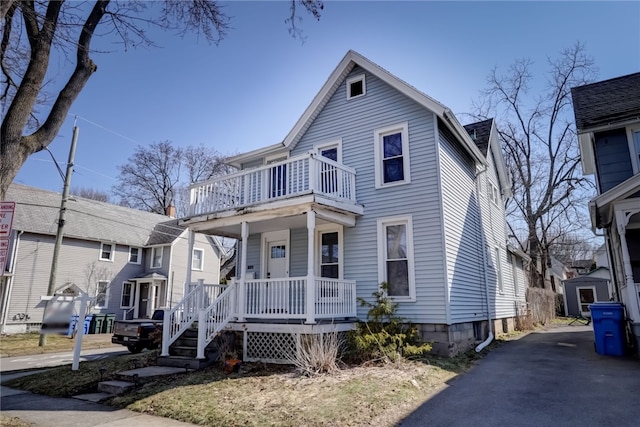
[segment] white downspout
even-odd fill
[[[480,352],[492,342],[494,338],[493,329],[493,325],[491,313],[491,307],[489,295],[489,288],[487,274],[487,249],[484,240],[481,241],[482,247],[482,251],[483,271],[485,287],[485,292],[487,307],[487,316],[489,331],[487,339],[478,345],[474,350],[478,353]],[[480,178],[487,170],[486,164],[482,170],[476,176],[476,190],[478,195],[480,218],[480,225],[482,237],[485,238],[483,216],[483,199],[484,197],[481,191],[480,184]]]
[[[5,298],[3,298],[4,302],[4,307],[2,307],[3,312],[2,312],[0,321],[0,325],[2,329],[0,332],[4,332],[4,329],[6,325],[9,311],[10,303],[12,295],[14,278],[15,278],[16,269],[16,265],[18,258],[18,254],[20,242],[20,238],[25,231],[21,230],[15,234],[15,243],[10,264],[11,268],[11,275],[7,278]]]

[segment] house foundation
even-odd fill
[[[432,343],[432,353],[440,356],[449,357],[453,357],[472,349],[478,344],[486,339],[489,333],[488,326],[488,321],[465,322],[451,325],[441,324],[418,324],[416,325],[423,341]],[[493,328],[494,334],[507,333],[515,330],[515,318],[493,319]]]

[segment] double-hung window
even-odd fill
[[[412,221],[411,216],[398,216],[378,219],[378,248],[379,282],[386,282],[388,286],[388,295],[398,301],[415,301],[415,283]]]
[[[408,138],[408,123],[406,122],[400,124],[374,130],[375,151],[375,170],[376,188],[400,184],[409,183],[410,179],[409,143]]]
[[[141,249],[138,247],[130,247],[129,250],[129,261],[127,262],[134,264],[140,264],[141,262]]]
[[[99,260],[104,261],[113,261],[114,251],[114,246],[113,244],[105,243],[101,243],[100,253],[99,258]]]
[[[134,284],[131,282],[123,282],[122,288],[121,301],[121,308],[131,308],[133,305],[133,296]]]
[[[150,268],[159,268],[162,266],[163,248],[163,247],[159,246],[161,247],[153,247],[151,251],[151,263]]]
[[[199,271],[203,270],[203,265],[204,249],[195,248],[193,249],[192,260],[192,270],[199,270]]]
[[[109,281],[105,280],[100,280],[97,284],[96,293],[95,308],[106,308],[108,303],[108,299]]]
[[[502,266],[500,249],[496,247],[494,250],[495,252],[495,261],[494,266],[495,270],[498,289],[499,293],[504,293],[504,288],[502,270]]]

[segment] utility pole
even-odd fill
[[[67,165],[63,188],[62,198],[59,213],[58,225],[49,280],[47,295],[52,296],[55,291],[58,258],[63,238],[63,230],[65,222],[66,204],[68,199],[76,147],[79,129],[74,123],[72,140]],[[46,346],[46,334],[40,334],[39,346]],[[84,317],[84,313],[81,313],[77,324],[83,327]]]

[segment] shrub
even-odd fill
[[[354,362],[374,361],[393,362],[405,357],[423,356],[430,351],[432,347],[430,343],[421,342],[417,327],[396,315],[398,304],[388,297],[387,292],[389,287],[388,283],[383,282],[379,290],[373,293],[374,302],[370,303],[362,298],[358,298],[360,305],[369,308],[367,315],[367,321],[358,323],[356,330],[349,333],[349,350],[348,355]]]
[[[327,333],[307,335],[305,334],[297,335],[297,349],[295,353],[289,360],[303,375],[311,376],[323,373],[331,373],[339,370],[338,363],[338,358],[340,350],[343,345],[343,341],[336,331]]]

